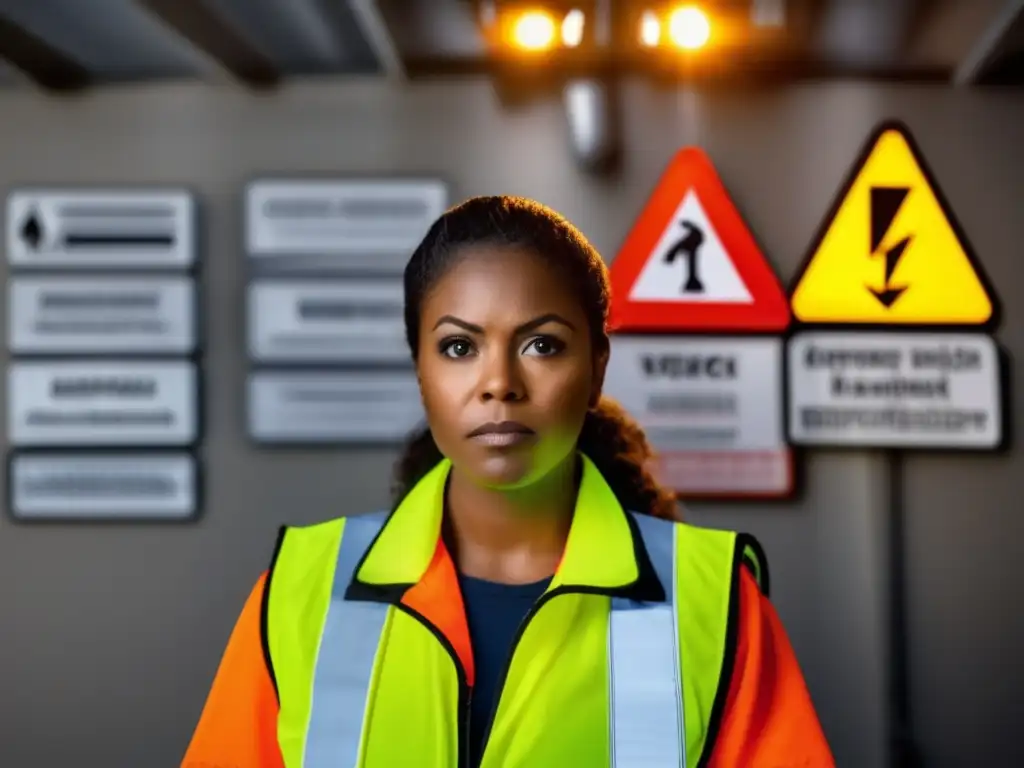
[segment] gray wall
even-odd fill
[[[857,150],[876,120],[890,116],[908,119],[1007,304],[1002,341],[1013,353],[1024,354],[1024,269],[1020,262],[1024,231],[1023,95],[859,84],[806,85],[762,92],[682,93],[631,85],[624,95],[629,154],[623,176],[613,184],[581,179],[567,158],[560,105],[551,101],[502,112],[485,82],[394,87],[376,83],[324,82],[261,97],[197,86],[118,90],[60,102],[29,94],[0,97],[0,192],[22,183],[180,183],[199,189],[206,212],[205,272],[208,345],[207,513],[192,527],[26,527],[0,522],[0,764],[17,768],[75,765],[132,768],[178,765],[238,608],[269,555],[277,526],[379,507],[385,502],[391,453],[259,453],[244,442],[240,191],[247,178],[263,172],[440,172],[451,180],[456,197],[503,191],[533,196],[565,212],[608,254],[612,255],[672,151],[688,142],[704,145],[781,275],[788,280]],[[1024,616],[1018,563],[1024,529],[1024,456],[908,459],[910,609],[915,719],[929,767],[1024,765],[1024,744],[1018,739]],[[710,525],[745,528],[760,536],[771,557],[777,607],[786,622],[841,766],[853,768],[884,766],[885,616],[884,592],[885,462],[877,455],[851,452],[808,455],[805,495],[794,503],[745,506],[693,505],[692,517]]]

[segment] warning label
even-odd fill
[[[910,334],[806,333],[796,335],[789,344],[789,431],[794,443],[821,445],[897,447],[993,448],[1001,442],[1003,423],[999,358],[995,342],[987,336],[968,334]]]

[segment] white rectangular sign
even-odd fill
[[[248,309],[249,352],[252,359],[260,363],[319,362],[323,363],[360,362],[375,363],[405,361],[409,359],[403,320],[403,287],[400,279],[376,280],[357,279],[340,282],[311,281],[295,282],[256,282],[249,286]]]
[[[251,374],[248,385],[248,411],[249,433],[254,440],[265,443],[319,444],[400,443],[424,418],[417,382],[413,370],[368,372],[256,372]]]
[[[604,391],[637,419],[658,455],[654,469],[662,482],[685,495],[739,496],[748,495],[778,496],[790,493],[793,484],[791,455],[784,437],[783,407],[782,340],[775,338],[683,337],[614,336]]]
[[[25,189],[12,192],[7,199],[6,239],[8,260],[12,266],[42,269],[104,269],[117,268],[150,269],[189,268],[196,260],[196,220],[194,199],[189,192],[179,190],[167,191],[140,189],[82,190],[72,189]]]
[[[794,443],[820,446],[906,448],[950,448],[993,449],[1001,445],[1004,420],[998,350],[994,339],[980,334],[823,332],[799,332],[789,341],[789,434]]]
[[[401,274],[408,259],[433,222],[447,208],[448,194],[445,183],[435,179],[375,179],[355,180],[306,179],[302,180],[264,180],[251,183],[246,192],[246,247],[257,268],[283,272],[347,271]]]
[[[134,362],[90,362],[80,361],[36,362],[18,361],[8,367],[8,439],[13,446],[53,446],[58,447],[101,446],[181,446],[193,444],[198,434],[198,375],[195,365],[186,361]]]
[[[36,521],[45,520],[184,520],[194,517],[198,510],[198,486],[196,460],[189,453],[143,457],[137,454],[112,455],[40,454],[17,454],[12,457],[9,476],[9,509],[16,519]]]
[[[194,281],[184,276],[138,278],[118,277],[96,277],[18,276],[8,282],[8,347],[14,354],[109,354],[140,353],[189,354],[197,343]]]

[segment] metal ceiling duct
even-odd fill
[[[613,167],[620,154],[621,140],[616,100],[614,96],[612,84],[603,79],[573,79],[564,87],[564,103],[568,122],[571,145],[575,159],[583,170],[594,173],[604,173]]]
[[[568,124],[571,146],[576,161],[584,172],[599,174],[614,170],[621,153],[621,130],[616,92],[613,79],[607,77],[595,76],[570,80],[564,88],[563,97]],[[595,0],[590,17],[585,19],[585,33],[597,47],[610,45],[612,28],[611,0]]]

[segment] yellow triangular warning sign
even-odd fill
[[[995,300],[981,269],[905,125],[889,121],[875,130],[812,246],[791,295],[791,310],[798,323],[817,324],[979,326],[993,321]]]

